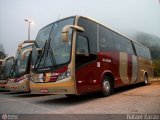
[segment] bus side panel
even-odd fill
[[[97,65],[97,61],[92,61],[92,62],[84,64],[84,65],[78,68],[77,67],[76,74],[76,83],[77,93],[80,94],[84,94],[92,91],[96,91],[100,90],[100,87],[99,82],[97,78],[97,76],[100,76],[99,72],[100,73],[99,67],[98,69]]]
[[[138,76],[137,83],[145,81],[144,80],[144,75],[146,67],[145,62],[146,60],[144,58],[140,57],[138,57],[139,67]]]
[[[82,94],[95,91],[98,91],[102,89],[102,80],[103,76],[109,72],[113,75],[114,81],[113,80],[115,89],[117,87],[123,86],[129,83],[129,78],[131,78],[132,71],[131,69],[132,65],[127,65],[130,64],[131,64],[131,56],[129,56],[129,58],[127,53],[122,54],[121,58],[120,56],[120,52],[116,51],[109,51],[105,52],[102,52],[98,53],[98,59],[89,63],[87,63],[80,67],[76,70],[76,80],[77,92],[78,94]],[[124,75],[120,77],[120,72],[125,73],[121,75]],[[125,60],[123,57],[124,54],[126,56]],[[125,83],[126,79],[128,80],[127,83]],[[126,68],[125,72],[122,70]],[[124,61],[126,63],[123,65]],[[121,67],[120,69],[120,65],[121,63]],[[127,71],[130,70],[130,72]],[[122,60],[123,58],[124,60]],[[129,76],[128,74],[129,72]]]
[[[100,63],[101,63],[101,67],[100,71],[101,70],[99,74],[100,74],[101,77],[97,78],[100,79],[97,81],[100,81],[101,88],[102,90],[102,80],[103,76],[104,76],[109,73],[110,74],[112,74],[114,85],[114,87],[116,87],[120,85],[121,83],[122,85],[121,79],[120,81],[120,76],[118,71],[119,69],[119,63],[118,65],[119,57],[119,53],[115,51],[108,51],[106,52],[101,52],[98,54]]]
[[[138,65],[139,67],[138,57],[134,55],[132,55],[132,71],[131,84],[133,83],[137,83],[136,82],[138,78],[138,72],[139,74],[138,70],[139,71]]]
[[[138,57],[139,64],[139,68],[138,81],[136,82],[144,82],[144,76],[146,72],[150,80],[151,77],[152,79],[152,61],[148,59],[140,57]]]

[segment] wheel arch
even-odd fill
[[[111,79],[111,81],[114,89],[115,82],[115,78],[113,74],[110,70],[106,70],[102,73],[101,78],[101,84],[104,77],[105,76],[109,76]]]

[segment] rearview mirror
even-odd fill
[[[33,43],[33,45],[35,41],[33,40],[26,40],[22,42],[18,45],[18,52],[20,52],[22,48],[23,44],[28,43]]]
[[[32,51],[32,48],[28,49],[27,49],[22,52],[21,56],[21,60],[24,60],[26,56],[26,54]]]
[[[42,50],[42,48],[36,48],[36,52],[37,50],[39,54]]]
[[[63,42],[68,42],[69,31],[71,27],[72,28],[73,28],[78,31],[83,32],[84,32],[84,29],[82,27],[74,25],[65,25],[67,26],[63,27],[62,32],[62,38]]]
[[[2,65],[5,65],[7,60],[9,59],[13,59],[14,61],[14,56],[8,56],[10,57],[6,57],[3,61]]]

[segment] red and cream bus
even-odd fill
[[[107,96],[111,94],[115,88],[122,86],[143,82],[147,84],[149,79],[152,77],[152,62],[150,52],[148,48],[109,28],[89,18],[81,16],[73,16],[63,19],[62,19],[48,25],[40,30],[36,38],[32,53],[31,74],[31,81],[30,83],[31,93],[63,94],[67,95],[76,94],[76,95],[83,94],[100,91],[103,96]]]
[[[10,57],[6,57],[3,61],[1,66],[0,75],[0,89],[3,90],[8,90],[8,83],[7,85],[8,81],[9,77],[10,79],[10,72],[13,66],[15,59],[14,61],[14,56],[8,56]]]
[[[30,92],[30,87],[29,82],[30,74],[29,76],[30,70],[31,57],[32,49],[34,41],[28,41],[28,40],[23,42],[18,45],[18,49],[15,56],[15,60],[14,64],[10,73],[10,78],[8,82],[8,86],[10,91],[13,92]],[[27,42],[27,45],[24,46],[24,44],[26,44]]]

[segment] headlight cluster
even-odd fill
[[[0,83],[8,82],[6,80],[0,80]]]
[[[61,80],[67,78],[71,76],[71,70],[69,68],[67,71],[63,73],[58,76],[57,80]]]
[[[18,83],[22,83],[27,79],[23,79],[18,82]]]

